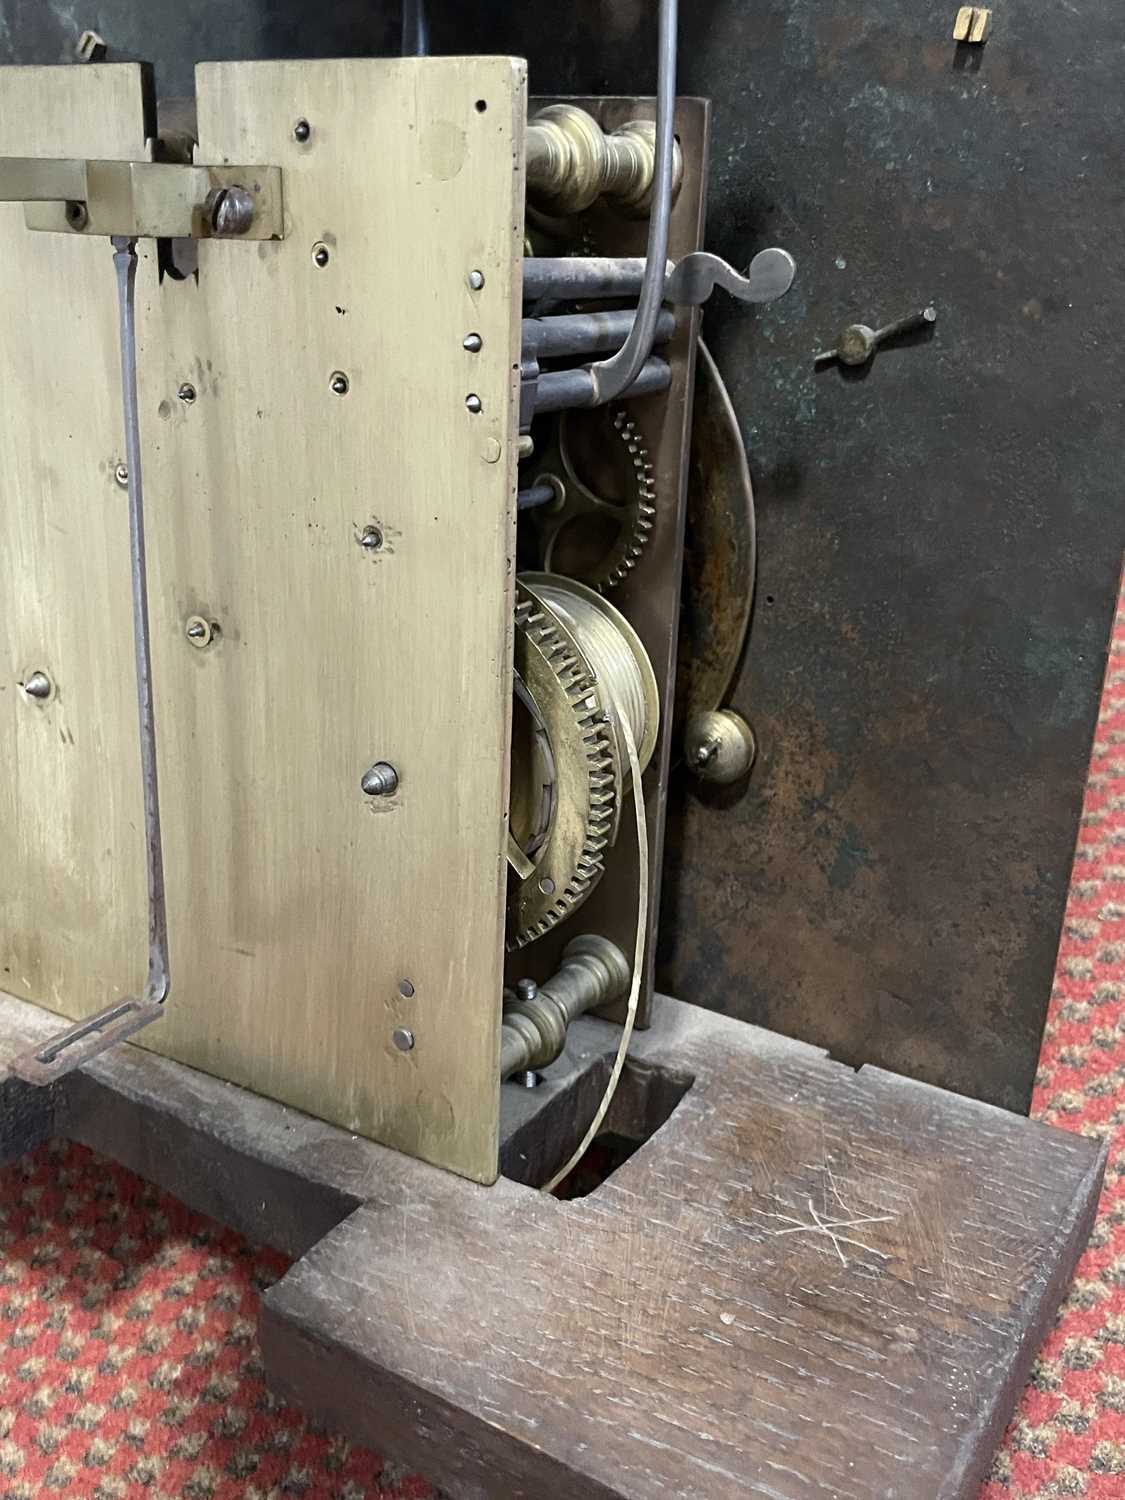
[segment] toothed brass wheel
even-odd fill
[[[509,829],[516,847],[509,907],[509,947],[520,948],[548,931],[584,899],[602,874],[602,856],[614,824],[617,798],[611,741],[590,670],[572,635],[530,589],[516,581],[515,696]]]
[[[653,751],[659,715],[655,676],[638,638],[615,606],[571,579],[528,573],[516,582],[513,727],[511,765],[508,946],[517,949],[544,935],[581,905],[602,877],[605,853],[614,841],[628,775],[620,732],[620,716],[626,715],[643,766]]]
[[[656,513],[656,491],[650,457],[636,424],[625,406],[566,411],[559,416],[552,440],[535,470],[534,483],[551,483],[558,499],[528,514],[537,536],[543,570],[577,579],[604,594],[619,584],[635,568],[649,539]]]

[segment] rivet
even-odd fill
[[[361,789],[366,795],[374,797],[392,795],[398,787],[398,773],[389,762],[377,761],[361,777]]]
[[[313,248],[313,258],[316,265],[322,268],[328,264],[330,259],[330,252],[328,247],[322,242],[318,242]]]
[[[330,387],[333,392],[341,396],[347,393],[350,387],[350,383],[346,374],[341,371],[335,371],[330,378]]]
[[[86,227],[88,220],[88,211],[86,206],[83,202],[71,200],[66,203],[65,210],[65,217],[68,224],[73,230],[80,230]]]
[[[538,993],[538,985],[535,980],[529,977],[521,977],[516,984],[516,990],[520,1000],[525,1003],[535,999]]]
[[[486,441],[483,451],[483,457],[485,462],[489,464],[494,464],[498,462],[502,453],[502,447],[498,439],[494,437],[490,437]]]
[[[185,382],[179,388],[177,393],[180,400],[186,404],[192,404],[196,399],[196,390],[194,386]]]
[[[367,526],[360,535],[358,539],[359,545],[365,549],[375,551],[382,548],[384,541],[383,532],[377,526]]]
[[[469,412],[473,414],[479,414],[483,409],[483,405],[479,396],[471,392],[465,399],[465,405]]]
[[[467,352],[474,353],[478,353],[481,349],[483,345],[483,341],[481,337],[478,333],[468,333],[463,340],[463,347]]]
[[[114,475],[116,483],[122,488],[128,488],[128,467],[125,463],[120,463],[115,466]]]
[[[52,684],[50,678],[43,672],[38,670],[31,673],[26,679],[23,684],[24,691],[29,697],[41,701],[48,699],[52,691]]]
[[[467,276],[467,283],[471,290],[479,290],[483,288],[485,284],[485,278],[483,272],[478,269],[472,269]]]
[[[311,133],[311,126],[307,119],[301,118],[295,123],[293,131],[294,139],[301,143],[305,143],[310,139]]]
[[[404,1053],[413,1049],[415,1042],[413,1032],[405,1027],[396,1027],[392,1033],[392,1040],[396,1048]]]
[[[415,987],[411,980],[407,979],[402,979],[398,986],[400,995],[404,998],[409,999],[414,997],[415,993]]]

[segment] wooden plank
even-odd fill
[[[749,1494],[776,1500],[972,1500],[1090,1230],[1105,1158],[1100,1144],[870,1068],[854,1074],[814,1048],[660,997],[650,1032],[637,1037],[610,1124],[626,1136],[693,1080],[665,1125],[591,1197],[563,1203],[506,1180],[485,1189],[133,1046],[119,1047],[53,1088],[51,1130],[111,1155],[193,1205],[302,1260],[264,1297],[261,1334],[269,1383],[319,1420],[431,1474],[451,1496],[720,1500]],[[573,1054],[548,1070],[563,1095],[603,1067],[619,1036],[614,1025],[585,1018],[576,1023]],[[42,1092],[10,1077],[0,1081],[0,1151],[43,1135]],[[38,1008],[0,994],[0,1064],[46,1035],[53,1020]],[[505,1134],[528,1145],[528,1109],[508,1110]],[[570,1139],[541,1116],[547,1149],[566,1154]]]
[[[212,241],[199,245],[199,280],[164,281],[140,310],[141,416],[151,498],[152,616],[173,977],[169,1017],[143,1040],[191,1064],[478,1179],[495,1177],[509,725],[523,127],[526,112],[522,63],[494,58],[208,64],[197,71],[201,160],[274,162],[284,169],[286,240],[255,247]],[[399,770],[399,792],[385,799],[364,796],[359,778],[378,759]],[[222,632],[205,651],[187,642],[184,622],[198,613]],[[414,1033],[414,1050],[397,1051],[391,1033],[399,1025]],[[368,525],[385,539],[377,552],[357,544]],[[479,355],[461,347],[469,331],[484,339]],[[347,374],[346,396],[330,389],[335,371]],[[294,139],[297,119],[309,121],[308,141]],[[471,269],[485,274],[481,291],[467,285]],[[190,405],[176,395],[185,382],[197,392]]]
[[[5,769],[0,790],[0,984],[68,1015],[81,1015],[138,988],[144,981],[146,948],[142,805],[132,656],[126,494],[114,480],[123,445],[113,266],[108,242],[28,233],[20,203],[1,203],[0,210],[0,392],[0,751]],[[139,64],[0,69],[0,154],[144,159],[148,108],[148,74]],[[29,698],[18,685],[35,669],[46,672],[55,692],[44,704]]]
[[[669,1000],[657,1000],[652,1031],[637,1038],[636,1067],[695,1080],[667,1124],[591,1196],[563,1204],[505,1179],[485,1195],[416,1168],[408,1192],[392,1180],[310,1252],[263,1300],[262,1344],[272,1386],[321,1420],[386,1453],[418,1463],[454,1497],[566,1495],[572,1500],[724,1500],[750,1495],[776,1500],[880,1500],[889,1495],[972,1500],[1092,1224],[1105,1157],[1098,1144],[874,1069],[853,1072],[810,1048]]]

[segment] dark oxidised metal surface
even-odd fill
[[[714,125],[708,246],[739,265],[773,242],[797,255],[799,280],[787,299],[760,312],[714,298],[704,328],[744,426],[758,505],[760,571],[751,646],[732,700],[758,731],[760,759],[746,790],[712,793],[682,779],[672,788],[659,981],[672,992],[819,1042],[851,1061],[870,1060],[1016,1107],[1027,1105],[1057,941],[1119,557],[1125,267],[1119,183],[1125,108],[1119,77],[1125,9],[1011,0],[984,49],[958,49],[949,37],[955,10],[890,0],[876,7],[823,0],[694,0],[682,17],[680,93],[711,96]],[[289,0],[229,5],[219,0],[102,0],[94,20],[109,43],[153,58],[162,94],[188,92],[196,58],[391,51],[397,43],[398,7],[357,0],[320,10]],[[655,7],[642,0],[440,2],[430,6],[435,51],[513,51],[529,56],[534,93],[652,93]],[[932,341],[885,350],[860,371],[813,370],[813,354],[853,320],[875,324],[932,300],[939,314]],[[61,7],[0,0],[0,61],[54,61],[70,44]]]
[[[737,416],[710,352],[701,340],[698,352],[688,484],[673,740],[673,763],[679,764],[684,725],[692,715],[716,709],[724,702],[740,661],[753,603],[755,552],[753,491]]]

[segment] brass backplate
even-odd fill
[[[626,403],[652,462],[656,489],[656,513],[647,545],[632,573],[606,596],[626,615],[642,642],[655,670],[660,701],[660,729],[655,749],[643,779],[649,846],[648,932],[656,934],[671,753],[679,605],[684,552],[685,487],[690,440],[699,309],[679,308],[674,336],[661,352],[672,365],[670,390]],[[606,853],[604,876],[577,916],[508,958],[509,982],[527,974],[541,982],[558,967],[563,947],[578,930],[599,932],[631,954],[637,923],[638,856],[629,814],[614,847]],[[683,177],[670,220],[669,257],[674,261],[702,246],[711,114],[705,99],[679,98],[674,122],[683,157]],[[587,252],[602,255],[644,255],[648,220],[628,217],[601,203],[573,226],[573,240]],[[608,132],[634,119],[653,119],[654,100],[628,96],[572,100],[592,113]],[[650,939],[638,1011],[638,1025],[647,1026],[652,994],[656,943]],[[605,1013],[618,1020],[624,1016],[624,1003],[617,1003]]]
[[[285,240],[200,243],[197,276],[158,278],[155,245],[143,245],[138,285],[138,336],[156,710],[173,982],[165,1017],[140,1038],[144,1045],[482,1182],[495,1178],[511,670],[525,66],[505,57],[210,64],[197,69],[198,161],[277,163],[284,183]],[[6,397],[0,428],[0,732],[11,774],[0,780],[0,944],[4,988],[78,1018],[143,980],[145,943],[141,793],[131,655],[125,493],[114,479],[122,444],[112,265],[105,241],[28,234],[20,206],[0,204],[0,377]],[[142,72],[121,66],[0,71],[0,153],[144,158]],[[365,796],[360,777],[378,759],[395,766],[400,784],[390,797]],[[18,685],[34,669],[51,677],[51,698],[33,702]],[[212,628],[201,649],[184,628],[195,616]]]

